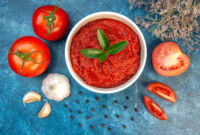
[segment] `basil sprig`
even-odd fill
[[[91,58],[99,58],[100,63],[101,62],[103,62],[107,59],[108,55],[109,53],[109,55],[113,55],[120,52],[121,51],[127,46],[128,42],[129,41],[121,41],[116,43],[111,46],[109,46],[109,41],[107,37],[103,31],[103,30],[99,28],[97,31],[97,37],[100,45],[103,50],[95,49],[91,48],[83,49],[79,52],[86,57]]]

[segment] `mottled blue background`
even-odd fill
[[[0,135],[56,135],[105,135],[109,134],[114,135],[200,135],[200,84],[199,79],[200,77],[199,66],[200,68],[199,53],[190,55],[191,61],[190,68],[182,75],[175,77],[163,77],[158,75],[154,70],[152,66],[151,55],[153,50],[157,44],[162,42],[149,32],[142,31],[146,40],[148,48],[148,54],[146,66],[141,76],[137,81],[138,91],[138,96],[136,96],[134,84],[129,88],[121,92],[107,95],[98,94],[88,91],[75,82],[69,73],[65,63],[64,52],[65,42],[67,37],[57,42],[46,42],[50,49],[52,54],[50,66],[44,74],[38,77],[32,78],[25,78],[16,74],[9,68],[7,60],[7,54],[10,47],[17,38],[28,35],[36,36],[33,31],[31,22],[33,13],[36,8],[43,5],[51,4],[55,5],[57,0],[0,0],[0,88]],[[82,18],[92,13],[100,11],[111,11],[120,13],[130,18],[134,21],[135,16],[144,14],[141,10],[137,9],[129,10],[129,3],[125,0],[59,0],[58,4],[69,14],[71,26],[70,29]],[[49,73],[55,72],[62,73],[68,76],[71,84],[71,93],[70,97],[61,102],[56,102],[48,100],[52,107],[52,111],[49,117],[40,120],[37,115],[45,102],[44,101],[46,99],[41,91],[41,84],[44,77]],[[170,103],[148,92],[145,88],[149,83],[155,81],[164,82],[175,90],[178,99],[175,104]],[[142,100],[144,95],[147,95],[155,100],[166,112],[169,118],[167,121],[160,121],[149,114],[145,108]],[[23,95],[30,90],[35,90],[42,94],[43,98],[42,102],[36,102],[29,104],[24,107],[22,100]],[[134,111],[134,102],[138,102],[139,113]],[[118,100],[119,104],[114,104],[114,100]],[[64,108],[64,104],[68,104],[68,108]],[[104,115],[108,115],[108,119],[104,119]],[[90,120],[86,120],[86,116],[90,116]],[[83,125],[81,127],[77,126],[79,122]],[[115,118],[118,113],[121,118]],[[100,126],[105,123],[107,127]],[[87,98],[91,103],[86,103]],[[124,109],[125,104],[129,109]],[[95,112],[90,111],[95,107]],[[134,121],[129,120],[134,116]],[[95,100],[95,97],[99,97],[99,100]],[[108,108],[102,108],[104,104]],[[128,128],[123,128],[124,124]],[[109,127],[113,131],[108,131]],[[83,94],[79,95],[80,90]],[[79,109],[82,113],[78,114]],[[72,114],[75,118],[71,119]],[[92,125],[94,129],[89,128]],[[125,98],[129,95],[129,99]],[[79,103],[75,102],[79,99]],[[68,111],[72,108],[72,112]]]

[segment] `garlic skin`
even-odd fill
[[[52,73],[48,75],[47,75],[46,79],[45,77],[42,83],[42,88],[41,88],[45,96],[49,99],[57,101],[62,101],[62,100],[70,95],[70,86],[68,78],[64,75],[56,73]]]
[[[29,91],[31,92],[26,93],[23,98],[23,102],[24,104],[33,102],[37,101],[41,101],[41,95],[37,92],[33,91]]]
[[[46,102],[41,110],[38,114],[38,117],[41,118],[47,117],[51,112],[51,107],[49,103],[47,102]]]

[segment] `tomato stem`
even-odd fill
[[[55,27],[54,20],[56,19],[55,15],[55,11],[59,9],[59,7],[55,7],[55,9],[51,12],[47,11],[43,9],[42,10],[50,15],[46,16],[44,16],[45,21],[46,19],[47,25],[47,36],[53,31]]]
[[[11,53],[15,55],[16,55],[22,59],[21,73],[23,70],[24,64],[27,60],[30,61],[31,61],[37,64],[41,64],[45,62],[44,60],[44,62],[40,62],[40,63],[31,58],[30,55],[36,52],[39,52],[45,54],[44,52],[38,51],[31,51],[30,53],[26,53],[22,52],[15,48],[11,48],[13,49],[17,52],[14,52],[10,50],[9,53]]]

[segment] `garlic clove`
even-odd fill
[[[47,102],[46,102],[41,110],[38,114],[38,117],[41,118],[47,117],[51,112],[51,107],[49,103]]]
[[[41,101],[41,95],[37,92],[33,91],[29,91],[31,92],[26,93],[23,98],[23,102],[24,104],[29,103],[36,101]]]

